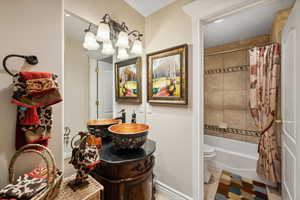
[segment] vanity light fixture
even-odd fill
[[[117,59],[122,60],[128,58],[129,56],[126,48],[120,47],[119,46],[118,51]]]
[[[109,39],[108,41],[103,42],[103,46],[102,53],[105,55],[113,55],[115,53],[115,49],[113,48],[112,43]]]
[[[96,50],[101,46],[97,43],[96,38],[93,32],[91,32],[91,24],[90,24],[88,29],[85,30],[85,35],[84,40],[83,47],[88,50]]]
[[[116,46],[120,48],[129,48],[129,41],[128,34],[126,32],[122,31],[121,31],[118,36],[118,40],[117,41]]]
[[[141,55],[143,52],[142,42],[139,40],[135,40],[132,47],[131,52],[131,54],[137,55]]]
[[[110,29],[108,25],[109,24],[104,23],[100,23],[98,27],[96,39],[97,39],[97,41],[101,42],[105,42],[110,40]]]
[[[143,52],[143,46],[141,40],[142,33],[141,35],[138,31],[135,31],[131,32],[132,36],[133,34],[135,38],[136,38],[133,43],[131,50],[131,54],[136,55],[141,55]]]
[[[91,24],[89,27],[85,32],[86,32],[85,36],[85,40],[83,46],[88,50],[96,50],[101,46],[98,44],[102,44],[102,49],[101,53],[108,55],[112,55],[116,52],[115,48],[118,48],[117,55],[117,59],[125,59],[129,57],[128,52],[129,48],[131,54],[136,55],[141,55],[143,52],[143,46],[141,40],[142,35],[139,31],[135,30],[130,32],[128,28],[124,22],[121,24],[111,19],[110,14],[105,14],[98,26],[96,36],[91,30]],[[97,43],[98,45],[94,44]]]

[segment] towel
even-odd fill
[[[29,200],[41,191],[47,186],[47,180],[43,178],[38,178],[28,175],[30,174],[25,174],[25,175],[18,177],[18,178],[15,184],[9,184],[2,189],[0,191],[0,197],[3,198],[8,199],[13,198],[25,200]]]
[[[43,190],[47,185],[47,179],[48,181],[47,174],[48,169],[42,166],[38,166],[32,171],[19,177],[18,178],[15,184],[10,184],[6,186],[0,190],[0,200],[18,200],[16,199],[25,200],[30,199]],[[58,169],[56,169],[56,174],[59,176],[62,172]],[[54,177],[49,177],[50,181]]]
[[[34,72],[22,71],[13,79],[14,87],[14,91],[12,99],[12,103],[17,105],[17,114],[16,137],[16,149],[20,149],[23,145],[35,143],[47,146],[50,138],[52,125],[52,109],[51,105],[58,103],[62,100],[61,96],[59,92],[58,84],[56,81],[57,77],[55,74],[44,72]]]

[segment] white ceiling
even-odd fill
[[[265,6],[262,6],[244,11],[231,16],[225,17],[223,21],[219,23],[211,23],[205,26],[205,30],[204,41],[205,48],[219,45],[235,41],[242,40],[253,37],[269,33],[271,29],[272,23],[276,12],[283,9],[292,7],[296,0],[277,0]]]
[[[164,7],[170,4],[176,0],[123,0],[127,3],[141,14],[146,17],[150,15]]]

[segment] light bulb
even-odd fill
[[[135,40],[132,47],[131,52],[131,54],[140,55],[143,53],[143,49],[142,42],[139,40]]]
[[[109,24],[101,23],[100,23],[98,27],[96,39],[99,41],[103,42],[104,41],[109,41],[110,39],[110,29],[108,25]]]
[[[129,56],[126,49],[124,48],[119,48],[118,50],[118,54],[117,58],[120,60],[122,60],[128,58]]]
[[[115,49],[114,49],[110,40],[108,41],[103,43],[103,45],[102,54],[109,55],[113,55],[115,53]]]
[[[126,32],[122,31],[121,31],[118,36],[118,40],[117,41],[116,46],[122,48],[129,48],[129,43],[128,34]]]

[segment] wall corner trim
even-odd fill
[[[171,200],[192,200],[194,199],[176,190],[165,184],[161,182],[156,180],[155,182],[156,188],[157,193],[159,193]]]

